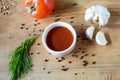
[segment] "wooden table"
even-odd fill
[[[9,10],[2,10],[2,12],[0,12],[0,80],[9,80],[8,67],[7,67],[9,60],[8,55],[9,57],[10,52],[16,48],[23,40],[37,34],[39,34],[39,36],[34,44],[31,48],[30,52],[32,60],[32,66],[33,71],[21,80],[107,80],[109,79],[105,79],[111,77],[109,80],[120,80],[120,4],[119,0],[55,0],[55,8],[52,14],[48,17],[44,19],[38,20],[36,20],[30,17],[25,11],[22,0],[2,0],[4,1],[0,1],[0,7],[2,7],[1,3],[5,2],[4,3],[5,6],[8,3],[9,7]],[[71,24],[75,29],[77,33],[77,41],[76,48],[69,54],[65,56],[61,57],[56,57],[50,54],[46,50],[43,46],[41,40],[41,36],[43,31],[46,26],[55,21],[63,21]],[[111,13],[111,17],[109,23],[101,29],[103,31],[108,35],[110,42],[107,46],[103,47],[97,45],[94,41],[90,41],[85,38],[85,29],[90,26],[91,26],[91,24],[84,21],[84,15],[85,9],[91,6],[98,4],[103,5],[107,7]],[[89,64],[87,66],[83,66],[83,62],[85,59],[88,63]],[[83,59],[80,57],[83,56]]]

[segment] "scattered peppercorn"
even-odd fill
[[[75,73],[75,75],[78,75],[78,73]]]
[[[72,58],[73,57],[76,55],[72,54]]]
[[[62,62],[62,60],[58,60],[58,62]]]
[[[88,64],[88,63],[85,59],[83,62],[83,66],[87,66]]]
[[[20,29],[24,29],[24,27],[20,27]]]
[[[45,66],[43,69],[44,70],[46,70]]]
[[[66,66],[61,66],[64,67]]]
[[[31,36],[31,34],[28,35]]]
[[[36,23],[38,20],[35,20]]]
[[[13,38],[11,37],[10,35],[9,39]]]
[[[56,58],[57,60],[59,59],[57,58]]]
[[[78,4],[76,3],[71,4],[74,6],[75,6]]]
[[[37,43],[37,45],[40,45],[40,43]]]
[[[85,56],[81,56],[80,59],[83,59],[84,57]]]
[[[37,52],[37,54],[40,54],[40,52]]]
[[[79,48],[77,49],[81,49],[83,48]]]
[[[86,56],[88,56],[88,54],[83,55]]]
[[[85,51],[82,51],[82,53],[85,53]]]
[[[95,54],[92,54],[92,56],[95,56]]]
[[[46,59],[45,58],[45,62],[48,62],[50,60]]]
[[[8,15],[8,12],[6,12],[6,15]]]
[[[96,64],[96,61],[93,61],[92,64]]]
[[[42,32],[41,28],[39,31]]]
[[[29,28],[26,28],[27,31]]]
[[[72,19],[75,17],[70,17]]]
[[[35,32],[35,30],[32,31]]]
[[[33,55],[33,53],[29,53],[32,55]]]
[[[70,23],[73,23],[73,21],[70,21]]]
[[[20,25],[24,26],[26,24],[23,23]]]
[[[32,67],[33,67],[33,64],[29,65]]]
[[[71,61],[67,62],[70,64],[73,62]]]
[[[37,26],[37,24],[34,24],[34,26]]]
[[[63,60],[65,60],[65,58],[63,57],[60,58]]]
[[[38,22],[37,24],[39,25],[41,23]]]
[[[38,34],[33,34],[35,36]]]
[[[48,71],[48,75],[49,74],[52,72]]]
[[[85,74],[85,72],[82,72],[82,74]]]
[[[59,19],[55,19],[55,22],[59,21],[61,19],[57,18]]]
[[[64,68],[60,70],[64,71],[68,71],[70,69],[68,68]]]
[[[5,15],[5,12],[2,14]]]

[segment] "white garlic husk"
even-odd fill
[[[106,7],[100,5],[96,5],[94,6],[89,7],[91,8],[86,9],[85,14],[85,21],[93,20],[92,21],[92,22],[99,25],[99,27],[106,25],[108,22],[110,17],[110,13]]]
[[[95,39],[97,44],[103,46],[107,45],[108,42],[107,41],[105,37],[104,32],[100,31],[98,33],[97,31],[96,38]]]
[[[90,40],[94,39],[93,38],[93,36],[95,28],[94,26],[91,26],[87,28],[86,31],[86,37]]]

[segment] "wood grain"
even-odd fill
[[[39,34],[38,38],[32,47],[30,51],[31,56],[33,65],[33,71],[21,79],[24,80],[107,80],[106,76],[110,76],[112,80],[120,80],[120,34],[119,36],[120,28],[120,5],[119,0],[66,0],[55,0],[55,9],[51,15],[44,19],[38,20],[37,21],[29,16],[25,11],[22,0],[2,0],[0,3],[0,7],[4,6],[2,5],[1,4],[4,2],[6,6],[8,2],[11,9],[7,10],[2,10],[0,13],[0,80],[9,80],[8,66],[9,59],[8,57],[11,51],[17,47],[25,38],[29,38],[33,35]],[[51,23],[56,21],[63,21],[71,24],[75,29],[77,33],[78,37],[76,47],[71,53],[65,56],[64,55],[65,60],[61,60],[61,58],[62,57],[56,57],[52,55],[49,54],[43,46],[41,40],[42,33],[45,27]],[[85,37],[85,30],[88,26],[92,25],[91,24],[84,21],[84,15],[85,9],[91,6],[98,4],[103,5],[107,7],[111,13],[111,17],[109,23],[100,30],[104,31],[109,36],[111,43],[108,45],[104,47],[99,46],[94,42],[88,41]],[[88,64],[87,66],[83,66],[83,60],[87,60]],[[81,56],[84,56],[84,58],[80,60]],[[48,62],[44,62],[47,58]],[[96,61],[96,64],[93,64],[94,61]],[[95,54],[95,56],[91,55]]]

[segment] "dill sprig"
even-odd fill
[[[10,61],[8,65],[9,69],[10,76],[10,80],[18,80],[25,76],[30,70],[31,72],[31,59],[28,53],[29,50],[31,46],[36,38],[36,36],[33,36],[35,37],[31,37],[30,39],[27,39],[21,43],[21,45],[17,47],[14,51],[11,52],[10,57]]]

